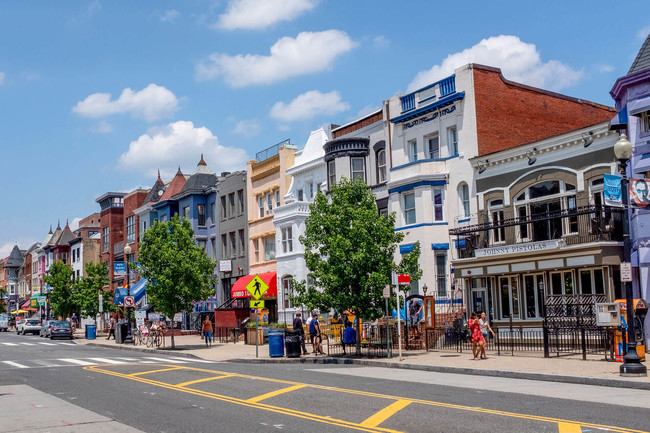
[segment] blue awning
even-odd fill
[[[137,283],[131,285],[130,290],[131,294],[135,299],[136,304],[143,298],[146,293],[146,288],[148,281],[142,277]],[[127,288],[119,288],[115,290],[114,297],[114,305],[123,305],[124,299],[127,295]]]
[[[637,159],[636,157],[632,168],[634,173],[643,173],[649,171],[650,171],[650,153],[647,153],[642,155]]]
[[[650,111],[650,96],[642,98],[636,100],[628,101],[627,106],[627,110],[630,115],[640,116],[643,112]]]
[[[616,114],[610,121],[610,125],[609,129],[614,130],[627,129],[628,125],[628,120],[627,109],[625,106],[621,111]]]

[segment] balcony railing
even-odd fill
[[[622,229],[623,209],[613,208],[606,206],[588,206],[584,207],[513,218],[470,225],[455,228],[448,231],[458,251],[458,258],[475,258],[475,250],[485,248],[560,239],[567,245],[576,245],[586,243],[605,241],[623,241]]]
[[[280,147],[286,145],[290,145],[290,139],[287,139],[279,143],[269,147],[257,153],[256,154],[256,160],[259,162],[263,161],[269,158],[278,154]]]

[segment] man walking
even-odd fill
[[[112,334],[114,341],[115,339],[115,320],[114,316],[111,316],[109,323],[109,336],[108,334],[107,341],[108,339],[109,341]]]
[[[312,316],[312,319],[309,325],[311,340],[314,354],[325,354],[322,350],[321,335],[320,325],[318,319],[318,315],[315,311]]]
[[[297,312],[293,322],[293,329],[295,330],[299,330],[300,334],[300,340],[303,353],[303,355],[308,355],[308,352],[306,348],[305,343],[303,323],[301,315],[301,312]]]

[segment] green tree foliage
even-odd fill
[[[71,267],[60,261],[55,261],[51,266],[47,275],[44,276],[44,282],[52,288],[49,294],[49,302],[54,316],[59,316],[64,318],[76,311],[77,308],[73,294],[73,284],[72,279],[73,271]]]
[[[423,272],[419,266],[419,261],[421,253],[420,243],[417,241],[410,252],[404,255],[399,265],[397,265],[395,270],[399,274],[409,274],[412,282],[416,282],[421,279]],[[410,290],[410,286],[403,286],[403,290],[407,291]]]
[[[112,310],[112,294],[109,292],[104,292],[103,287],[109,283],[108,271],[107,264],[104,262],[99,264],[87,263],[85,267],[85,276],[81,278],[73,283],[73,291],[76,305],[85,315],[94,319],[99,313],[99,294],[102,293],[102,297],[103,311],[106,312]]]
[[[195,246],[190,222],[186,219],[180,220],[178,216],[174,216],[169,222],[156,221],[144,234],[138,252],[141,269],[141,275],[150,282],[147,288],[147,296],[153,308],[171,318],[178,312],[191,309],[193,301],[201,301],[214,294],[214,287],[213,273],[216,263],[208,257],[202,248]],[[172,329],[172,348],[174,348],[174,334]]]
[[[296,300],[306,305],[328,310],[332,308],[340,312],[347,309],[362,319],[371,320],[382,316],[384,303],[383,288],[391,282],[391,273],[393,269],[393,255],[398,242],[402,240],[403,235],[394,231],[395,216],[379,215],[374,196],[362,180],[351,181],[343,178],[339,183],[331,186],[329,199],[320,192],[310,206],[310,215],[307,219],[305,235],[299,238],[305,247],[305,260],[316,287],[294,287],[297,293]],[[357,328],[357,352],[361,350],[359,332]]]
[[[0,289],[0,313],[6,313],[7,311],[6,305],[4,299],[6,294],[6,290],[1,288]]]

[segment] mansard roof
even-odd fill
[[[160,170],[158,170],[158,177],[154,185],[150,190],[144,201],[144,204],[154,203],[158,202],[166,189],[164,183],[161,178],[160,174]]]
[[[24,258],[22,253],[17,245],[15,245],[10,254],[5,264],[5,268],[17,268],[22,266]]]
[[[159,201],[164,201],[170,199],[181,191],[187,180],[181,171],[180,165],[176,174],[161,197]]]
[[[57,245],[69,245],[69,242],[75,239],[76,238],[75,236],[70,229],[68,224],[67,223],[59,238],[57,242]]]

